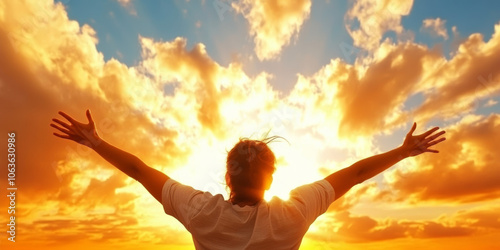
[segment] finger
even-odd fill
[[[79,123],[67,114],[61,111],[58,112],[58,113],[69,121],[73,124],[76,124]]]
[[[90,124],[94,124],[94,122],[90,112],[90,109],[87,109],[86,114],[88,120]]]
[[[446,133],[446,131],[442,130],[444,131],[441,131],[434,135],[431,136],[435,138],[436,138]]]
[[[410,135],[411,136],[416,129],[416,124],[417,126],[416,122],[414,122],[412,127],[408,133],[408,135]]]
[[[432,141],[438,138],[442,135],[445,134],[445,131],[442,131],[438,133],[429,137],[428,140],[429,138],[431,142]]]
[[[439,129],[439,127],[435,127],[431,129],[424,133],[418,136],[425,138],[426,137],[434,132]]]
[[[72,134],[72,132],[63,128],[60,127],[54,124],[50,124],[50,126],[59,130],[60,131],[69,135],[70,134]]]
[[[438,153],[440,152],[438,150],[428,149],[426,150],[425,151],[425,152]]]
[[[429,147],[437,144],[441,142],[446,140],[446,138],[441,138],[435,141],[432,141],[427,144],[428,146]]]
[[[57,133],[53,133],[53,135],[54,135],[61,138],[66,139],[71,139],[71,137],[67,135],[62,135]]]
[[[54,119],[51,120],[54,121],[56,123],[57,123],[65,128],[69,130],[72,130],[70,125],[67,124],[59,120],[54,118]]]
[[[438,133],[427,138],[423,140],[420,144],[426,144],[434,140],[445,133],[445,131],[442,131]]]

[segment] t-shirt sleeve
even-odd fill
[[[295,207],[299,210],[309,224],[313,223],[317,217],[324,213],[335,199],[335,192],[333,188],[328,181],[324,180],[317,181],[313,183],[301,186],[291,191],[289,200],[294,203]]]
[[[189,223],[192,218],[199,213],[205,202],[212,195],[209,193],[200,191],[186,185],[184,185],[172,179],[168,179],[165,183],[162,189],[162,203],[165,213],[170,215],[176,218],[180,222],[189,230]]]

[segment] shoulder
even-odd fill
[[[190,186],[182,184],[170,178],[165,181],[162,188],[162,203],[165,202],[166,197],[167,198],[173,198],[176,194],[180,192],[184,194],[189,193],[196,192],[196,190]]]
[[[162,190],[162,203],[164,207],[168,210],[172,210],[176,207],[180,206],[184,206],[203,203],[201,202],[209,197],[207,196],[212,196],[207,192],[203,192],[192,187],[191,186],[182,184],[172,179],[167,179],[163,185]]]
[[[320,180],[315,182],[298,187],[290,192],[290,197],[287,202],[295,209],[310,223],[311,223],[320,215],[324,213],[335,199],[335,194],[334,190],[330,184],[325,180]]]
[[[188,185],[187,186],[169,178],[164,184],[162,192],[162,204],[166,213],[176,218],[188,228],[192,219],[201,214],[213,214],[221,210],[220,207],[225,205],[222,195],[212,195],[211,193],[198,190]]]
[[[291,198],[296,196],[311,195],[318,195],[322,194],[327,196],[326,198],[333,200],[335,197],[335,192],[332,186],[327,180],[323,179],[318,181],[300,186],[294,189],[290,192],[290,196]]]

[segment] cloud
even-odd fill
[[[373,0],[356,0],[351,8],[345,15],[346,28],[353,39],[355,46],[371,51],[377,48],[383,36],[386,31],[393,31],[398,35],[404,35],[404,29],[401,25],[401,17],[409,14],[413,4],[413,0],[397,1],[399,0],[385,0],[381,1]]]
[[[223,120],[219,112],[220,100],[220,94],[217,88],[216,78],[218,73],[219,67],[207,54],[203,44],[198,44],[190,51],[186,51],[186,40],[182,38],[176,38],[173,42],[157,43],[150,39],[144,38],[140,38],[143,49],[143,55],[145,58],[144,66],[150,69],[154,69],[153,73],[163,81],[177,81],[182,83],[177,90],[177,94],[187,96],[194,95],[199,97],[196,99],[184,99],[182,103],[186,106],[197,110],[197,119],[202,127],[210,130],[219,136],[223,136],[224,129]],[[183,117],[180,113],[178,117]]]
[[[491,107],[496,105],[497,103],[498,105],[498,101],[491,99],[489,99],[484,105],[484,107]]]
[[[434,18],[436,19],[427,19],[423,20],[421,30],[429,32],[432,35],[441,37],[446,40],[448,39],[448,34],[445,25],[447,20],[443,20],[439,18]]]
[[[476,217],[487,218],[496,214],[491,208],[485,211],[470,213],[456,213],[448,217],[434,220],[427,220],[423,221],[413,220],[393,219],[389,218],[383,219],[378,219],[365,215],[355,215],[348,211],[344,211],[327,213],[317,224],[320,230],[327,230],[331,232],[336,232],[333,234],[313,233],[308,233],[309,238],[325,242],[334,242],[343,241],[353,243],[362,243],[393,240],[397,239],[412,238],[428,239],[435,238],[459,237],[468,238],[462,236],[468,236],[470,241],[473,235],[485,234],[484,229],[492,226],[496,227],[496,223],[486,224],[471,223],[471,219]]]
[[[337,213],[334,218],[339,221],[341,221],[341,225],[338,229],[337,233],[348,241],[360,242],[383,240],[405,237],[405,227],[393,221],[386,222],[386,223],[377,221],[367,216],[354,216],[347,212]]]
[[[386,52],[367,67],[365,72],[361,73],[361,67],[357,67],[358,74],[353,74],[353,78],[339,86],[338,101],[343,114],[339,133],[344,134],[351,134],[358,133],[362,135],[368,135],[376,132],[375,127],[379,129],[386,127],[392,128],[393,121],[397,119],[404,109],[404,104],[409,97],[414,93],[418,91],[421,78],[426,75],[429,69],[440,62],[440,58],[439,54],[429,50],[424,46],[411,43],[403,43],[396,45],[382,44],[378,53],[383,50]]]
[[[411,43],[405,43],[393,44],[385,41],[375,52],[370,64],[364,65],[357,63],[350,65],[338,59],[333,60],[312,76],[304,79],[300,77],[290,95],[290,99],[299,105],[308,105],[306,110],[310,110],[328,117],[327,121],[331,120],[334,125],[329,124],[330,129],[336,129],[340,137],[353,138],[357,137],[370,136],[384,128],[390,130],[404,122],[401,118],[406,108],[404,104],[410,96],[430,87],[421,84],[422,79],[426,79],[436,66],[440,65],[445,62],[440,54],[422,45]]]
[[[355,137],[372,135],[382,128],[389,131],[404,124],[410,119],[424,124],[432,118],[440,117],[446,119],[462,115],[481,107],[479,101],[499,95],[500,87],[500,71],[494,66],[500,64],[500,29],[500,25],[496,25],[494,34],[488,42],[483,42],[481,34],[473,34],[461,44],[457,52],[448,60],[442,56],[441,52],[413,42],[400,42],[396,43],[386,40],[373,50],[371,55],[350,65],[338,59],[332,59],[330,63],[309,77],[300,76],[289,97],[290,101],[295,105],[307,107],[304,112],[317,114],[315,119],[330,121],[329,126],[338,131],[340,137]],[[406,102],[416,95],[422,95],[423,101],[412,106],[405,106]]]
[[[442,215],[431,220],[418,220],[383,218],[375,218],[368,215],[360,215],[354,214],[349,211],[329,211],[318,219],[318,223],[315,224],[316,230],[309,231],[306,237],[325,243],[331,242],[372,243],[381,241],[387,244],[388,240],[403,239],[432,239],[436,242],[438,237],[442,239],[451,238],[457,246],[466,242],[477,242],[482,245],[487,246],[492,242],[481,240],[483,237],[487,237],[499,234],[498,230],[500,226],[498,219],[498,206],[492,205],[487,205],[465,210],[460,210],[456,212]],[[406,249],[416,242],[399,240],[402,245],[409,244]],[[322,234],[324,230],[336,233],[330,234]]]
[[[500,90],[500,71],[496,65],[500,64],[500,24],[496,24],[494,33],[488,42],[484,42],[482,35],[478,33],[470,35],[459,47],[457,52],[447,63],[435,68],[432,75],[424,83],[434,87],[425,92],[426,98],[423,104],[413,111],[413,115],[425,118],[436,117],[448,118],[458,114],[473,110],[478,108],[478,101],[498,94]]]
[[[131,245],[135,246],[139,245],[143,246],[147,249],[153,249],[159,245],[166,246],[187,245],[190,240],[186,235],[180,235],[178,231],[158,226],[153,227],[149,226],[143,226],[134,214],[123,215],[110,213],[112,214],[90,214],[84,217],[76,218],[52,219],[41,219],[29,224],[27,223],[23,224],[23,245],[33,243],[38,244],[39,247],[54,248],[54,245],[65,247],[73,246],[80,247],[87,244],[91,246],[113,245],[118,246],[122,245],[126,249],[132,249]],[[50,234],[46,233],[48,230]]]
[[[288,45],[293,35],[297,36],[303,23],[309,16],[311,9],[311,0],[286,1],[272,0],[273,1],[261,0],[256,1],[248,0],[240,0],[242,1],[232,3],[232,6],[237,12],[242,14],[248,21],[250,26],[249,31],[250,35],[254,37],[255,47],[255,51],[260,61],[278,58],[280,53],[284,47]]]
[[[6,3],[6,10],[15,10],[14,13],[7,11],[0,23],[1,52],[9,63],[2,66],[0,70],[0,78],[6,84],[2,85],[0,111],[4,114],[15,118],[7,120],[0,125],[2,131],[13,131],[18,134],[17,145],[23,145],[26,151],[18,152],[22,163],[33,168],[18,168],[18,174],[25,177],[18,180],[25,189],[27,194],[42,195],[44,189],[53,191],[58,188],[58,182],[54,172],[50,171],[52,163],[65,155],[64,148],[56,142],[47,144],[52,138],[49,126],[51,116],[68,100],[67,95],[78,93],[81,89],[86,88],[88,93],[97,94],[96,89],[87,84],[93,80],[86,78],[96,72],[89,62],[100,63],[100,56],[95,50],[95,40],[89,27],[75,28],[73,23],[68,20],[63,8],[60,4],[53,6],[41,1],[31,5],[23,2]],[[87,97],[86,102],[91,102],[99,98],[92,95],[81,94],[79,98],[77,97],[70,101],[75,105],[83,104],[81,97]],[[22,12],[30,12],[39,14],[31,18],[22,18]],[[73,50],[69,49],[70,44],[79,44]],[[73,58],[80,58],[79,63],[72,63]],[[80,78],[72,86],[68,82]],[[36,22],[40,19],[49,19],[44,22]],[[33,124],[37,124],[38,128],[33,130]],[[94,54],[89,48],[94,47]],[[54,154],[47,154],[47,152],[57,152]]]
[[[486,229],[500,229],[500,223],[499,216],[498,207],[493,207],[491,208],[479,208],[471,210],[463,210],[458,212],[456,216],[460,221],[471,223],[472,226],[481,228]]]

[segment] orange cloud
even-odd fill
[[[311,8],[311,0],[288,1],[278,0],[259,0],[255,1],[251,0],[243,0],[239,2],[232,3],[232,7],[238,12],[243,14],[248,21],[250,26],[250,35],[254,37],[255,47],[255,51],[260,61],[278,58],[282,49],[290,43],[291,37],[298,34],[303,23],[309,16]]]
[[[457,242],[471,242],[476,241],[481,242],[481,238],[486,238],[495,235],[499,235],[498,210],[498,206],[489,206],[465,210],[461,210],[455,213],[448,215],[444,215],[433,220],[421,220],[393,219],[389,218],[379,219],[371,217],[367,215],[355,215],[348,211],[330,211],[320,217],[315,225],[320,230],[308,232],[307,237],[322,243],[326,245],[330,242],[348,242],[360,244],[375,243],[382,240],[388,246],[396,246],[406,245],[406,248],[412,248],[412,244],[418,243],[413,239],[434,239],[435,243],[451,237]],[[498,245],[498,243],[482,241],[481,246],[493,246]],[[328,234],[323,234],[323,231],[333,232]]]
[[[424,81],[424,84],[434,87],[425,92],[426,96],[425,102],[413,111],[413,115],[427,119],[437,116],[444,118],[449,118],[465,112],[473,110],[479,107],[478,102],[482,99],[490,97],[498,94],[500,90],[500,71],[496,65],[500,65],[500,24],[496,24],[494,33],[488,42],[484,42],[482,35],[477,33],[471,35],[464,41],[460,45],[455,55],[448,61],[440,66],[435,68],[429,78]]]
[[[145,58],[144,66],[149,69],[153,69],[153,73],[163,81],[174,81],[181,82],[180,86],[176,90],[178,94],[199,96],[195,99],[184,99],[182,104],[197,110],[197,118],[203,128],[207,128],[219,136],[223,138],[224,127],[222,118],[219,112],[220,95],[216,81],[219,67],[206,53],[203,44],[198,44],[190,51],[186,51],[186,39],[178,38],[172,42],[160,43],[155,43],[150,39],[144,38],[140,38],[143,49],[143,55]],[[188,112],[182,112],[179,117],[183,116]]]
[[[420,88],[419,84],[421,79],[431,67],[439,63],[441,58],[437,53],[430,51],[425,47],[420,45],[409,43],[394,45],[382,45],[380,49],[388,51],[379,59],[377,58],[374,63],[370,64],[364,73],[358,78],[359,74],[352,74],[354,77],[344,84],[340,85],[338,96],[339,106],[342,110],[343,115],[339,132],[347,135],[351,134],[366,135],[372,134],[378,130],[387,126],[392,127],[392,122],[398,118],[404,108],[403,104],[408,98]],[[357,68],[359,73],[361,68]]]
[[[341,241],[353,243],[362,243],[392,240],[410,238],[419,238],[424,239],[433,238],[456,237],[471,236],[483,233],[483,227],[474,227],[463,221],[455,215],[451,220],[457,224],[453,225],[446,221],[419,221],[388,219],[375,219],[369,216],[363,215],[354,215],[347,211],[329,213],[324,217],[319,224],[322,229],[336,232],[332,234],[313,233],[308,233],[308,237],[319,241],[328,242],[332,242]]]
[[[384,128],[390,130],[403,123],[404,104],[409,97],[429,87],[422,85],[422,79],[426,79],[435,67],[441,65],[444,61],[440,54],[421,45],[410,43],[391,44],[387,42],[381,45],[374,53],[371,64],[363,65],[358,63],[350,65],[338,59],[333,60],[314,75],[307,79],[299,78],[299,82],[295,86],[289,98],[298,105],[304,105],[309,102],[307,110],[311,110],[329,117],[335,125],[329,124],[330,129],[337,129],[339,137],[357,137],[370,136]]]
[[[433,117],[451,118],[478,108],[482,99],[491,98],[500,92],[500,72],[496,67],[500,62],[500,29],[500,25],[496,25],[494,34],[488,42],[483,42],[481,34],[473,34],[461,44],[458,51],[450,60],[446,60],[438,50],[430,49],[425,46],[409,42],[393,44],[389,41],[385,41],[367,57],[359,59],[352,66],[336,58],[311,77],[300,77],[288,99],[295,105],[307,107],[305,113],[316,113],[316,119],[312,118],[310,120],[322,119],[317,125],[330,120],[329,127],[338,130],[339,137],[347,137],[372,135],[384,128],[389,131],[409,120],[414,120],[420,123],[424,123]],[[413,108],[403,106],[407,100],[417,94],[423,95],[424,101]],[[489,101],[491,106],[495,101]]]

